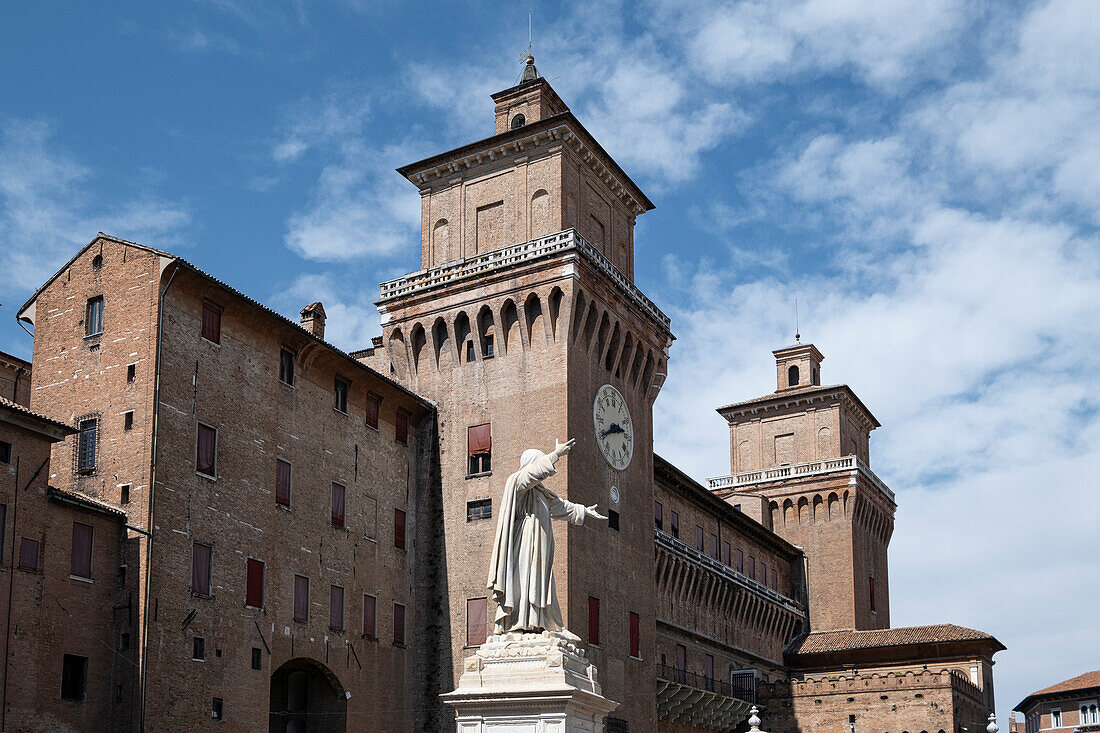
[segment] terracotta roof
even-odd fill
[[[49,417],[36,412],[21,404],[15,402],[7,398],[0,396],[0,407],[6,408],[15,412],[46,423],[54,427],[60,428],[68,433],[74,433],[75,431],[73,427]]]
[[[1100,670],[1087,672],[1034,692],[1029,695],[1013,709],[1022,712],[1026,704],[1034,698],[1045,696],[1051,696],[1087,690],[1100,687]]]
[[[1001,644],[994,637],[984,632],[951,624],[932,625],[861,631],[851,630],[843,630],[809,633],[800,640],[796,640],[788,652],[795,654],[821,654],[871,648],[965,641],[989,640]]]
[[[31,363],[14,355],[10,354],[6,352],[0,351],[0,361],[3,361],[27,368],[31,368]]]
[[[63,502],[79,505],[84,508],[108,514],[112,516],[126,520],[127,516],[126,512],[117,506],[85,494],[65,490],[52,486],[48,486],[48,497]]]
[[[17,318],[23,320],[23,314],[45,288],[72,264],[82,253],[93,245],[100,239],[104,239],[141,249],[173,261],[242,299],[251,305],[274,317],[355,364],[396,389],[408,395],[429,409],[434,409],[434,404],[394,380],[363,363],[332,344],[316,336],[300,324],[238,290],[186,260],[164,250],[99,232],[96,238],[83,248],[38,289],[17,312]]]

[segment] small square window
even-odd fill
[[[251,668],[254,670],[261,670],[262,666],[262,656],[260,648],[253,647],[251,650]]]
[[[197,637],[193,637],[193,651],[192,660],[205,661],[205,643],[204,638],[195,636]]]
[[[347,413],[347,406],[349,382],[337,376],[334,380],[334,408],[341,413]]]
[[[134,411],[128,411],[124,413],[124,430],[129,431],[133,429],[134,415]]]
[[[0,463],[11,464],[12,445],[10,442],[0,441]]]
[[[492,516],[492,498],[473,500],[467,502],[467,521],[470,522],[485,519],[490,519]]]
[[[620,516],[618,512],[614,510],[608,510],[608,528],[615,531],[620,531]]]
[[[61,685],[61,699],[70,701],[83,702],[86,697],[86,688],[88,665],[88,658],[84,656],[65,654],[63,660],[63,665]]]
[[[136,378],[136,364],[129,364],[127,367],[127,375],[126,379],[127,383],[133,383]]]

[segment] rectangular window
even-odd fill
[[[676,656],[675,665],[677,681],[682,684],[686,683],[686,646],[677,643],[676,648]]]
[[[202,338],[220,345],[220,331],[222,312],[222,308],[216,304],[207,300],[203,300],[201,334]]]
[[[588,643],[594,645],[599,645],[600,641],[600,602],[598,598],[589,596],[588,601]]]
[[[257,608],[263,608],[264,572],[265,566],[264,562],[249,557],[246,562],[246,596],[245,605]]]
[[[696,525],[696,537],[695,546],[700,552],[704,551],[704,532],[703,527]]]
[[[32,571],[37,571],[38,567],[39,547],[39,541],[24,537],[20,541],[20,551],[18,563],[18,568],[23,570]]]
[[[640,658],[640,615],[634,612],[629,612],[629,653],[631,657]]]
[[[133,383],[136,378],[136,364],[129,364],[127,367],[127,375],[126,379],[127,383]]]
[[[290,386],[294,386],[295,372],[295,353],[289,349],[281,348],[280,353],[280,371],[279,378],[282,383]]]
[[[81,702],[85,701],[88,663],[88,658],[83,656],[64,654],[61,686],[61,698],[65,700]]]
[[[196,454],[196,472],[211,477],[216,477],[216,464],[217,432],[215,428],[199,423],[197,427]]]
[[[103,296],[99,296],[88,299],[86,307],[85,332],[85,336],[88,337],[101,334],[103,330]]]
[[[130,496],[131,484],[124,484],[120,486],[120,504],[128,504],[130,501]]]
[[[82,523],[73,522],[70,570],[70,575],[91,580],[92,572],[93,527]]]
[[[467,521],[470,522],[485,519],[490,519],[492,516],[492,498],[474,500],[467,502]]]
[[[704,676],[706,684],[706,689],[713,692],[715,687],[714,682],[714,656],[708,653],[705,657],[705,672]]]
[[[394,547],[402,550],[406,550],[406,514],[403,510],[395,508],[394,519]]]
[[[768,576],[767,571],[767,565],[762,561],[759,567],[759,576],[761,584],[767,585]]]
[[[494,336],[490,334],[484,337],[483,342],[484,359],[490,359],[494,357]]]
[[[4,550],[6,547],[5,541],[6,537],[6,504],[0,504],[0,566],[2,566]]]
[[[479,646],[485,643],[487,636],[487,598],[467,599],[467,617],[466,646]]]
[[[309,578],[299,575],[295,575],[294,579],[293,618],[295,621],[308,622],[309,618]]]
[[[875,580],[872,575],[869,579],[869,597],[870,609],[873,613],[876,609],[875,604]]]
[[[754,556],[750,555],[748,559],[748,577],[752,580],[756,580],[756,562]]]
[[[774,590],[778,591],[778,583],[777,570],[774,568],[772,568],[770,578],[770,587]]]
[[[744,574],[744,553],[742,549],[738,549],[736,553],[736,570],[740,573]]]
[[[1051,718],[1051,728],[1057,728],[1062,727],[1062,717],[1061,710],[1056,708],[1052,708],[1050,712]]]
[[[0,441],[0,463],[9,464],[11,463],[12,444],[6,441]]]
[[[253,647],[251,650],[251,668],[254,670],[262,670],[262,654],[260,648]]]
[[[368,639],[377,639],[376,618],[376,598],[373,596],[364,594],[363,617],[363,636]]]
[[[194,542],[193,547],[191,590],[193,594],[207,597],[211,596],[211,546]]]
[[[728,542],[723,542],[723,557],[722,561],[727,567],[731,566],[731,544]]]
[[[615,531],[620,531],[620,514],[615,510],[608,509],[608,528]]]
[[[405,605],[394,603],[393,610],[393,644],[400,646],[404,646],[406,642],[405,633]]]
[[[98,418],[89,418],[80,421],[78,425],[77,468],[79,472],[92,472],[96,466],[98,437]]]
[[[348,390],[349,384],[347,381],[339,377],[334,377],[334,409],[342,413],[347,413]]]
[[[277,458],[276,465],[276,504],[289,507],[291,500],[291,463]]]
[[[396,414],[396,419],[395,438],[396,442],[407,445],[408,443],[408,422],[409,414],[402,410],[398,410]]]
[[[465,346],[466,362],[472,362],[476,361],[476,354],[474,344],[472,339],[465,342]]]
[[[718,538],[716,534],[711,533],[709,537],[710,541],[710,550],[709,552],[710,556],[717,560],[719,559],[719,543]]]
[[[217,720],[221,720],[224,718],[223,705],[223,699],[219,698],[213,698],[211,711],[212,719]]]
[[[341,586],[332,585],[330,589],[330,629],[336,631],[344,631],[344,590]]]
[[[128,411],[124,413],[124,430],[129,431],[133,428],[134,411]]]
[[[490,423],[468,427],[468,475],[487,473],[491,470],[491,428]]]
[[[661,503],[655,501],[654,506],[654,525],[657,530],[663,530],[663,507]]]
[[[379,429],[379,419],[380,407],[382,399],[381,396],[368,391],[366,403],[366,425],[371,428],[375,429]]]
[[[331,485],[331,522],[334,527],[345,527],[345,504],[346,490],[344,485],[333,482]]]
[[[671,511],[670,524],[671,535],[675,538],[679,538],[679,514],[675,511]]]
[[[205,643],[204,638],[195,636],[197,637],[193,637],[193,653],[192,660],[205,661]]]

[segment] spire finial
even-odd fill
[[[795,342],[796,344],[800,343],[800,335],[798,309],[798,301],[796,297],[795,301],[796,319],[796,327]]]
[[[522,82],[532,81],[538,78],[538,71],[534,64],[533,49],[533,11],[529,11],[529,44],[524,55],[525,65],[522,75]]]

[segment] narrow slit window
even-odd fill
[[[608,526],[610,530],[616,531],[620,531],[620,514],[615,510],[608,509]]]
[[[295,382],[295,353],[288,349],[282,348],[280,352],[280,381],[289,386],[293,386]]]
[[[663,530],[663,505],[659,502],[655,502],[654,507],[654,525],[657,530]]]
[[[588,643],[597,646],[600,644],[600,602],[598,598],[589,596],[588,601]]]
[[[404,646],[406,642],[405,627],[405,613],[406,609],[404,605],[395,603],[393,607],[393,644],[400,646]]]
[[[349,384],[347,381],[337,376],[334,380],[334,409],[342,413],[347,413],[348,394]]]
[[[333,482],[331,485],[331,522],[333,526],[341,528],[345,526],[345,507],[346,489],[344,485]]]
[[[136,364],[129,364],[127,367],[127,383],[133,383],[136,378]]]
[[[406,514],[403,510],[395,508],[394,517],[394,547],[402,550],[406,550]]]
[[[194,542],[193,547],[191,591],[195,596],[211,597],[211,546]]]
[[[704,550],[704,532],[703,527],[696,525],[696,549],[703,553]]]
[[[99,335],[103,332],[103,319],[104,301],[102,296],[97,296],[92,298],[88,299],[86,307],[85,330],[85,336],[88,337]]]
[[[640,658],[640,615],[634,612],[629,612],[629,653],[631,657]]]
[[[217,429],[200,423],[197,427],[196,454],[196,472],[211,477],[216,477]]]
[[[344,588],[333,584],[330,589],[330,629],[334,631],[344,631]]]
[[[128,411],[124,413],[124,430],[129,431],[133,429],[134,417],[134,411]]]
[[[289,507],[291,502],[291,493],[292,467],[290,463],[280,459],[276,459],[276,503],[279,505]]]
[[[670,529],[671,535],[675,538],[679,538],[679,514],[675,511],[671,511],[670,516]]]
[[[377,601],[376,597],[364,594],[363,621],[363,637],[369,639],[377,639],[376,619]]]
[[[293,620],[301,622],[308,622],[309,618],[309,578],[299,575],[295,575],[294,580],[293,615]]]

